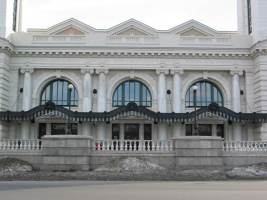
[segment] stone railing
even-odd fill
[[[171,152],[174,150],[173,145],[173,141],[162,141],[142,140],[97,140],[94,147],[95,151],[106,151],[135,152]]]
[[[20,139],[14,140],[9,139],[5,140],[0,140],[0,152],[3,151],[15,151],[13,152],[20,151],[41,151],[42,149],[42,141],[40,140],[24,140]]]
[[[224,151],[229,152],[267,152],[267,141],[226,141],[223,146],[224,150]]]

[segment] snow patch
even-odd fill
[[[0,160],[0,176],[9,175],[13,175],[21,173],[29,172],[33,171],[33,167],[28,163],[24,161],[17,159],[9,158],[5,158]]]
[[[115,160],[94,170],[94,171],[99,172],[125,172],[142,173],[151,172],[167,170],[165,168],[156,164],[145,160],[134,158],[127,158],[125,159],[119,160]]]
[[[231,178],[266,178],[267,176],[267,163],[260,163],[262,164],[257,164],[249,166],[243,167],[238,167],[234,168],[226,173],[227,176]]]

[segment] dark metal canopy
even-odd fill
[[[263,113],[237,113],[227,108],[218,106],[216,103],[212,103],[207,107],[203,107],[194,112],[180,113],[165,113],[155,112],[147,108],[142,106],[137,106],[134,102],[130,103],[126,106],[123,106],[109,112],[82,112],[72,111],[65,108],[61,106],[58,106],[51,102],[48,102],[44,105],[40,105],[28,111],[14,112],[10,111],[0,112],[0,121],[35,121],[35,120],[46,116],[47,118],[52,117],[58,117],[64,119],[69,119],[75,122],[108,122],[121,119],[124,119],[131,116],[138,117],[155,122],[156,123],[160,122],[175,123],[185,123],[192,122],[197,115],[197,119],[214,118],[220,118],[227,121],[231,123],[233,122],[254,123],[267,123],[267,114]]]

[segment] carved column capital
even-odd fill
[[[102,74],[102,73],[106,75],[107,73],[108,75],[109,70],[106,68],[96,68],[95,73],[98,74]]]
[[[174,68],[176,69],[171,69],[170,72],[171,75],[180,74],[178,75],[183,75],[184,74],[184,70],[182,69],[178,69]]]
[[[159,68],[157,69],[156,70],[156,74],[158,75],[162,74],[167,75],[169,74],[169,69]]]
[[[95,70],[92,68],[82,68],[81,71],[82,74],[87,74],[85,73],[93,74]]]
[[[34,71],[34,69],[32,68],[21,68],[20,71],[22,74],[29,73],[33,73]]]
[[[231,70],[230,73],[232,75],[237,75],[242,76],[243,75],[243,71],[238,69],[233,69],[235,70]]]

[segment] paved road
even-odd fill
[[[70,200],[132,200],[166,200],[170,199],[174,200],[219,200],[223,199],[232,200],[262,200],[267,199],[267,181],[248,181],[226,182],[90,182],[86,181],[52,182],[43,182],[0,182],[0,199],[3,200]]]

